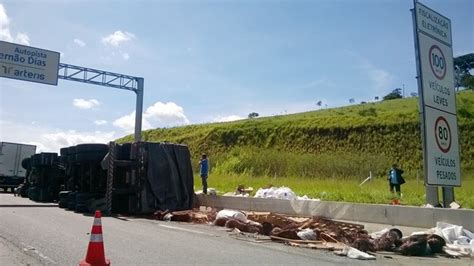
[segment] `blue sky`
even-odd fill
[[[44,1],[0,0],[0,39],[61,52],[61,62],[143,77],[145,81],[144,129],[245,118],[251,111],[266,116],[319,109],[315,102],[320,100],[329,108],[349,104],[349,99],[354,98],[356,102],[373,101],[375,96],[382,97],[395,88],[405,86],[405,93],[416,92],[416,73],[411,14],[409,10],[413,4],[412,0],[269,1]],[[41,151],[56,151],[61,147],[87,142],[108,142],[133,130],[134,93],[126,91],[62,80],[56,87],[21,81],[0,79],[0,141],[36,143]],[[451,19],[453,31],[453,51],[455,56],[474,51],[474,0],[426,0],[420,1]]]

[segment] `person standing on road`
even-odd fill
[[[202,180],[203,192],[205,194],[207,194],[207,181],[209,168],[207,156],[206,154],[202,154],[202,155],[201,159],[199,163],[200,167],[200,175]]]
[[[401,195],[401,188],[400,186],[405,183],[405,181],[402,176],[402,175],[404,171],[398,168],[397,164],[393,164],[388,174],[388,178],[387,178],[389,182],[390,192],[393,193],[396,191],[399,196]]]

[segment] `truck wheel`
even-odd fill
[[[67,209],[71,210],[75,210],[76,203],[76,199],[75,199],[77,192],[70,192],[67,197]]]
[[[74,146],[70,146],[72,147],[66,148],[68,149],[66,157],[67,157],[66,161],[70,164],[74,164],[75,163],[75,159],[76,147]]]
[[[77,193],[76,196],[76,203],[78,204],[82,204],[86,202],[91,199],[93,199],[95,195],[92,193]]]
[[[64,147],[66,148],[61,148],[60,151],[60,156],[65,156],[69,154],[69,149],[70,151],[69,147]]]
[[[86,204],[81,203],[77,203],[75,207],[75,210],[74,211],[78,213],[88,213],[89,211],[89,209],[88,209]]]
[[[59,192],[59,201],[58,206],[61,208],[67,208],[68,204],[68,194],[71,192],[69,191],[63,191]]]
[[[106,153],[102,152],[88,152],[86,153],[77,153],[75,156],[75,158],[76,162],[80,163],[87,162],[100,162],[105,157]]]
[[[28,196],[30,200],[37,201],[39,200],[39,188],[35,187],[30,187],[28,191]]]
[[[23,159],[21,164],[23,168],[28,170],[29,169],[31,168],[31,158],[27,158]]]
[[[76,153],[85,153],[94,152],[107,153],[108,149],[108,145],[104,144],[80,144],[76,146]]]
[[[30,163],[31,167],[39,166],[41,161],[41,157],[40,154],[34,154],[31,158]]]

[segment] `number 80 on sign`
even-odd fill
[[[436,121],[435,124],[435,137],[438,148],[444,153],[448,153],[451,147],[451,130],[449,125],[447,121],[443,116],[439,116]]]

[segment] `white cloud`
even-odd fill
[[[187,118],[184,113],[184,109],[173,102],[161,103],[163,102],[156,102],[155,104],[147,108],[143,116],[149,120],[158,122],[163,125],[170,126],[182,124],[189,124],[189,120]]]
[[[88,100],[79,98],[73,100],[73,105],[78,108],[81,109],[90,109],[92,108],[100,105],[100,103],[98,100],[94,99],[90,99]]]
[[[115,126],[122,129],[124,132],[128,133],[132,133],[134,132],[135,124],[135,112],[134,110],[131,114],[123,116],[114,121],[113,124]],[[145,130],[153,128],[152,127],[146,118],[143,115],[142,120],[142,130]]]
[[[82,47],[86,46],[86,44],[83,40],[76,38],[73,40],[74,43],[80,47]]]
[[[130,57],[128,53],[122,53],[122,56],[124,60],[128,60]]]
[[[88,131],[81,132],[73,130],[68,130],[38,126],[30,124],[23,124],[15,122],[5,121],[0,120],[0,134],[2,137],[2,141],[5,141],[19,143],[32,144],[37,146],[37,152],[59,152],[60,148],[71,146],[83,143],[102,143],[106,144],[110,141],[112,141],[117,138],[114,131],[108,132],[94,131],[96,132],[86,132]]]
[[[228,116],[219,116],[214,119],[213,118],[213,122],[227,122],[239,120],[246,119],[243,117],[241,117],[237,115],[230,115]]]
[[[102,132],[98,131],[94,132],[77,132],[73,130],[68,131],[60,131],[52,133],[48,133],[40,135],[40,140],[43,145],[48,145],[44,147],[50,148],[54,150],[58,150],[63,147],[71,146],[83,143],[103,143],[105,144],[115,139],[115,132]]]
[[[28,45],[30,44],[30,39],[28,35],[24,33],[17,33],[16,40],[17,43]]]
[[[123,43],[127,42],[135,38],[135,36],[133,33],[127,32],[123,32],[120,30],[119,30],[102,38],[102,42],[107,45],[112,45],[110,46],[118,47]]]
[[[159,127],[163,127],[176,126],[180,125],[189,124],[190,122],[184,113],[184,109],[173,102],[161,103],[163,102],[157,102],[151,106],[147,108],[143,114],[142,121],[142,129],[144,130]],[[135,112],[132,112],[131,114],[123,116],[114,121],[113,125],[120,128],[126,132],[131,134],[134,130],[135,122]]]
[[[29,36],[25,33],[18,32],[14,38],[12,34],[11,34],[9,26],[10,24],[10,20],[7,14],[5,7],[1,4],[0,5],[0,40],[28,45],[30,45],[30,40]]]
[[[94,123],[95,124],[100,126],[101,125],[106,125],[108,122],[105,120],[95,120]]]
[[[134,132],[135,118],[135,112],[132,112],[131,114],[123,116],[117,119],[113,122],[113,125],[121,129],[127,133],[130,133]],[[144,129],[143,122],[144,122],[142,118],[142,129]]]

